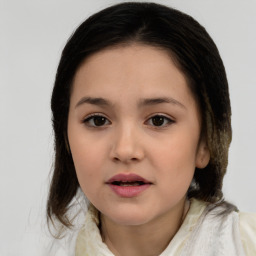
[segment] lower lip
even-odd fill
[[[151,184],[146,184],[138,186],[119,186],[111,184],[109,184],[110,188],[118,195],[122,197],[129,198],[135,197],[137,196],[144,191],[149,188]]]

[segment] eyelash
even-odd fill
[[[102,128],[106,126],[105,122],[107,121],[108,122],[107,126],[108,125],[112,123],[108,120],[108,118],[103,115],[99,113],[94,113],[96,114],[92,114],[84,119],[83,122],[86,126],[94,128]],[[157,129],[157,128],[162,129],[160,128],[164,128],[170,125],[175,122],[174,120],[161,114],[156,114],[147,119],[146,123],[148,123],[151,119],[151,122],[150,127],[151,126]],[[165,125],[154,125],[152,122],[153,118],[155,118],[156,117],[163,118],[164,120]],[[95,122],[95,118],[103,118],[101,121],[105,121],[104,124],[100,125],[96,125]],[[90,124],[90,121],[94,122],[92,123],[94,124]],[[97,120],[99,121],[101,120]]]

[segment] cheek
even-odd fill
[[[78,181],[83,192],[90,201],[94,198],[98,196],[98,190],[103,181],[102,173],[101,162],[100,158],[96,155],[100,154],[100,149],[96,150],[94,148],[90,148],[88,151],[88,147],[81,147],[80,149],[76,148],[74,149],[73,147],[73,152],[72,152],[76,173],[78,180]]]
[[[93,183],[96,185],[95,181],[100,181],[102,178],[102,164],[106,156],[105,151],[106,144],[101,143],[100,144],[101,140],[96,140],[86,137],[82,133],[76,132],[78,133],[70,133],[69,140],[72,155],[75,168],[79,183],[83,190],[89,186]]]
[[[193,141],[189,136],[183,136],[179,137],[177,135],[174,139],[165,140],[165,143],[160,144],[153,146],[151,151],[155,157],[154,158],[157,164],[168,167],[174,169],[178,171],[182,171],[182,169],[186,170],[187,168],[184,169],[185,166],[194,168],[195,167],[195,163],[197,150],[197,141]]]
[[[192,135],[188,133],[181,133],[180,136],[177,132],[174,137],[171,137],[163,143],[156,145],[152,148],[152,159],[154,166],[158,173],[159,181],[166,185],[162,187],[168,187],[173,190],[186,190],[189,186],[193,177],[195,169],[196,159],[197,145],[197,141]]]
[[[171,206],[178,203],[182,198],[186,196],[188,190],[194,175],[195,165],[194,158],[194,154],[191,154],[191,151],[186,149],[182,151],[177,149],[167,152],[159,153],[159,160],[157,163],[157,183],[161,189],[160,192],[160,196],[165,202],[169,202]]]

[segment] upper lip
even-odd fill
[[[120,174],[115,175],[108,180],[107,183],[108,184],[110,184],[114,182],[137,182],[137,181],[145,183],[151,184],[151,182],[136,174],[131,173],[127,174],[120,173]]]

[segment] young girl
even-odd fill
[[[187,255],[194,256],[219,255],[256,255],[256,218],[254,214],[241,213],[232,205],[223,200],[222,183],[228,161],[228,150],[231,140],[231,115],[228,85],[224,67],[215,44],[202,26],[189,16],[171,8],[152,3],[122,3],[108,8],[90,17],[76,30],[64,48],[58,69],[52,96],[53,125],[55,134],[55,166],[49,195],[47,212],[49,223],[53,223],[60,236],[64,234],[63,227],[69,228],[69,232],[63,245],[66,255],[84,256],[89,255],[154,256]],[[77,222],[81,218],[80,205],[85,213],[81,227]],[[88,209],[82,205],[82,201],[87,202]]]

